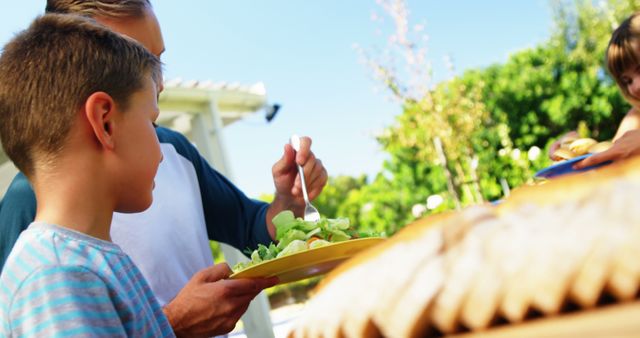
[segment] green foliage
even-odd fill
[[[274,194],[261,194],[258,198],[258,200],[268,203],[270,203],[272,202],[274,198]]]
[[[224,256],[223,254],[219,243],[214,241],[209,241],[210,246],[213,258],[215,263],[219,263],[225,261]]]
[[[553,5],[555,27],[549,39],[537,46],[514,53],[505,63],[492,65],[486,68],[469,70],[426,91],[413,90],[392,67],[374,62],[375,72],[393,96],[401,100],[403,111],[377,140],[389,156],[378,174],[368,182],[366,177],[331,177],[324,191],[314,202],[324,216],[331,218],[346,217],[361,230],[385,231],[389,236],[417,217],[462,206],[499,199],[503,196],[502,180],[512,187],[531,183],[533,174],[538,170],[551,164],[546,154],[549,146],[556,138],[570,130],[577,130],[583,135],[606,141],[614,136],[618,123],[630,107],[624,100],[614,82],[605,71],[604,54],[613,28],[634,11],[640,10],[640,0],[608,0],[596,3],[590,0],[554,0]],[[427,198],[436,194],[444,199],[444,203],[429,210],[425,207]],[[404,50],[412,55],[420,55],[420,49]],[[435,139],[441,140],[443,153],[437,149]],[[268,202],[273,197],[264,195]]]
[[[501,180],[505,180],[511,188],[532,182],[532,176],[538,170],[551,164],[546,154],[549,145],[559,136],[572,129],[601,141],[612,138],[619,122],[629,108],[604,66],[604,55],[612,30],[626,17],[640,8],[640,1],[606,1],[597,3],[587,0],[553,1],[555,29],[547,41],[537,46],[514,53],[505,63],[468,71],[431,89],[420,99],[403,95],[398,89],[406,87],[389,67],[377,64],[377,73],[383,73],[390,93],[402,99],[403,112],[378,140],[389,157],[378,175],[367,184],[363,177],[355,179],[344,178],[333,179],[319,200],[327,215],[349,217],[353,223],[365,229],[393,233],[416,217],[411,211],[415,204],[424,205],[427,197],[437,194],[446,199],[442,205],[425,213],[437,212],[455,207],[455,195],[462,206],[502,198]],[[442,141],[446,165],[433,144],[436,137]],[[447,188],[447,170],[450,174],[453,190]]]
[[[343,202],[352,192],[356,192],[367,184],[367,180],[366,175],[362,175],[356,178],[348,176],[344,176],[330,177],[327,184],[323,190],[322,194],[313,201],[314,206],[319,210],[320,214],[328,218],[334,218],[345,217],[338,212],[339,207]]]
[[[403,112],[378,140],[389,157],[377,175],[369,183],[366,177],[331,177],[323,192],[314,202],[321,214],[329,218],[346,217],[360,230],[384,231],[390,236],[415,218],[455,208],[457,199],[462,206],[502,198],[501,180],[505,180],[511,188],[531,182],[536,171],[551,164],[546,154],[549,145],[559,136],[570,130],[578,130],[581,135],[603,140],[612,138],[622,117],[630,108],[605,70],[604,53],[613,28],[634,11],[640,10],[640,0],[606,0],[596,4],[590,0],[553,0],[555,28],[550,38],[540,45],[514,53],[506,62],[481,69],[472,69],[423,93],[422,97],[408,94],[407,85],[388,67],[374,62],[375,72],[393,96],[402,100]],[[318,282],[316,278],[299,283],[285,285],[267,290],[273,300],[279,295],[291,296],[291,287],[306,289]],[[424,207],[427,198],[437,194],[445,201],[429,211]],[[433,144],[436,137],[442,141],[446,165]],[[423,215],[413,214],[415,206],[422,206]],[[447,170],[451,175],[453,190],[448,189]],[[215,255],[220,256],[216,243],[211,243]],[[420,55],[419,51],[410,48],[408,55]],[[261,199],[271,202],[273,195],[264,195]]]

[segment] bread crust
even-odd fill
[[[549,317],[561,313],[568,303],[584,309],[595,307],[604,294],[623,302],[637,297],[640,286],[640,213],[634,211],[640,196],[640,157],[583,173],[564,176],[542,185],[519,187],[499,206],[482,206],[426,217],[409,225],[387,241],[359,254],[330,273],[320,284],[315,295],[310,301],[295,330],[305,334],[299,337],[424,337],[436,333],[454,334],[465,328],[475,331],[489,329],[494,322],[502,320],[512,323],[525,321],[533,311]],[[322,312],[329,315],[317,317]]]

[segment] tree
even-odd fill
[[[330,177],[327,184],[323,190],[322,194],[312,203],[319,209],[320,214],[328,218],[344,217],[339,212],[340,205],[353,193],[364,187],[367,183],[366,175],[362,175],[356,178],[348,176],[344,176]]]
[[[606,1],[595,4],[590,0],[553,1],[555,27],[549,39],[537,46],[514,53],[505,63],[493,65],[483,69],[472,69],[436,85],[430,84],[431,66],[425,54],[423,25],[409,25],[407,4],[400,0],[377,0],[395,26],[385,49],[378,54],[360,47],[360,55],[375,77],[388,89],[388,93],[403,107],[403,111],[377,140],[389,155],[379,173],[368,184],[363,177],[351,179],[343,177],[332,180],[318,202],[326,214],[348,217],[361,228],[392,233],[417,217],[411,211],[417,205],[423,205],[429,196],[440,195],[446,201],[437,208],[425,211],[429,213],[454,208],[456,195],[462,205],[503,198],[502,181],[513,187],[533,182],[533,173],[551,163],[545,151],[551,142],[567,131],[579,129],[589,136],[602,140],[611,139],[620,120],[629,108],[604,68],[604,53],[613,28],[631,13],[640,9],[639,1]],[[446,162],[442,161],[435,146],[435,139],[441,140]],[[449,175],[454,188],[453,192],[447,188]]]

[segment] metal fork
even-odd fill
[[[317,209],[310,203],[307,191],[303,167],[296,163],[300,177],[304,201],[305,201],[304,220],[307,221],[316,222],[320,219],[320,215]],[[291,136],[290,143],[293,148],[297,153],[300,148],[300,140],[299,136],[295,134]]]

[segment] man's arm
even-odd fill
[[[255,249],[259,243],[268,244],[272,239],[267,231],[266,218],[268,203],[250,199],[226,178],[210,166],[197,150],[182,134],[158,126],[157,133],[161,142],[173,145],[178,153],[193,165],[197,177],[203,208],[207,232],[209,239],[229,244],[241,250],[248,248]]]
[[[311,138],[302,137],[300,151],[296,153],[289,144],[285,145],[283,157],[271,168],[276,189],[274,201],[270,204],[250,199],[227,179],[209,165],[192,144],[183,135],[159,126],[157,130],[160,141],[170,143],[174,146],[179,154],[192,163],[197,175],[203,206],[208,235],[209,239],[229,244],[241,250],[248,248],[255,249],[259,243],[266,245],[275,238],[275,229],[270,220],[281,210],[291,210],[298,216],[302,216],[304,205],[301,188],[301,181],[297,170],[296,163],[303,166],[310,199],[313,199],[319,195],[328,179],[327,173],[322,163],[311,151]]]
[[[36,211],[36,202],[35,195],[26,177],[20,172],[13,180],[3,198],[0,205],[0,272],[10,252],[22,231],[26,229],[30,223],[34,220]]]

